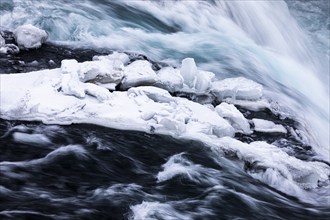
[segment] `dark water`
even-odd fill
[[[123,131],[89,125],[56,126],[25,122],[0,120],[0,133],[5,134],[0,140],[0,172],[0,219],[127,219],[133,216],[134,205],[146,204],[156,204],[148,219],[313,219],[325,219],[330,213],[325,207],[319,207],[304,203],[293,197],[284,194],[252,178],[241,169],[242,163],[234,158],[227,158],[216,153],[201,143],[190,141],[178,141],[166,136],[154,135],[131,131]],[[170,178],[157,181],[157,174],[164,170],[164,165],[170,160],[175,164],[186,168],[186,172],[175,174]]]

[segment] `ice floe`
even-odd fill
[[[17,43],[20,48],[27,49],[38,48],[47,40],[48,36],[47,32],[34,26],[30,24],[28,24],[17,27],[14,32],[14,36]]]

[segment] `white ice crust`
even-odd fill
[[[275,124],[274,122],[262,119],[253,118],[252,121],[254,124],[254,130],[260,132],[269,133],[273,132],[278,133],[287,133],[287,131],[283,125]]]
[[[23,25],[16,28],[14,32],[14,37],[19,47],[25,49],[39,48],[43,43],[47,40],[48,36],[47,32],[34,26],[30,24],[26,24],[28,25]]]
[[[263,94],[263,89],[261,85],[251,80],[242,77],[239,77],[235,78],[228,78],[220,81],[216,81],[212,83],[212,91],[215,95],[220,101],[226,98],[231,98],[235,100],[257,100],[261,98]]]
[[[329,165],[319,162],[303,161],[289,155],[278,147],[262,142],[254,142],[247,144],[233,138],[236,132],[251,133],[249,123],[234,105],[223,102],[215,108],[209,105],[203,105],[184,98],[174,97],[165,88],[179,89],[184,83],[183,87],[188,86],[197,91],[212,89],[221,98],[234,95],[236,100],[241,99],[248,99],[243,103],[248,106],[254,98],[260,103],[256,106],[267,106],[262,99],[262,86],[244,78],[235,78],[217,81],[208,74],[206,82],[195,76],[196,70],[191,60],[181,68],[180,72],[172,68],[165,68],[155,73],[148,61],[137,61],[125,66],[124,55],[117,54],[116,56],[104,56],[107,58],[97,58],[93,61],[79,63],[74,60],[63,60],[61,68],[20,74],[0,74],[0,87],[1,93],[0,106],[1,118],[11,120],[38,120],[48,124],[90,123],[108,127],[126,130],[135,130],[153,133],[170,135],[176,138],[200,141],[221,156],[228,153],[236,155],[238,159],[249,163],[257,168],[250,175],[286,193],[299,196],[306,194],[303,189],[308,188],[316,188],[319,181],[326,181],[330,173]],[[164,170],[159,173],[157,178],[159,182],[164,181],[176,175],[195,175],[190,168],[195,167],[194,163],[187,166],[174,158],[164,165]],[[254,131],[271,132],[286,132],[285,127],[260,119],[253,119]],[[115,91],[111,92],[105,87],[109,83],[116,85],[123,84],[127,91]],[[15,138],[32,142],[36,136],[24,137],[20,134],[16,134]],[[162,84],[161,89],[154,86],[144,86],[151,83]],[[180,167],[179,171],[173,174],[173,167]],[[204,81],[197,87],[198,80]],[[204,74],[201,70],[197,74]],[[198,175],[193,177],[198,180]],[[212,84],[212,88],[207,87]]]
[[[125,89],[136,86],[143,85],[151,85],[155,83],[157,75],[156,74],[152,68],[150,63],[148,61],[144,60],[137,60],[127,66],[124,70],[124,78],[122,81],[122,85],[123,89]]]
[[[157,83],[160,87],[172,92],[180,91],[183,87],[183,78],[181,74],[180,75],[180,70],[176,69],[172,67],[164,67],[157,72]]]
[[[5,40],[0,34],[0,47],[1,47],[5,45]]]
[[[215,108],[216,112],[222,117],[228,120],[233,127],[239,132],[241,132],[247,134],[251,133],[250,126],[248,121],[243,115],[233,104],[229,104],[225,102],[223,102]]]

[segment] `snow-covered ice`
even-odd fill
[[[1,47],[5,45],[5,40],[0,34],[0,47]]]
[[[257,100],[261,98],[263,94],[263,89],[261,85],[251,80],[247,79],[243,77],[238,77],[236,78],[229,78],[218,81],[212,82],[212,92],[220,101],[226,98],[231,98],[234,100],[238,99],[239,100]]]
[[[287,133],[287,131],[284,126],[279,124],[275,124],[274,122],[262,119],[253,118],[252,121],[254,125],[254,130],[259,132],[272,133],[270,132],[283,133]]]
[[[151,85],[155,83],[156,81],[157,76],[155,72],[152,68],[150,63],[148,61],[144,60],[138,60],[126,66],[124,70],[124,78],[122,81],[122,88],[125,89],[136,86],[143,85]]]
[[[223,102],[215,108],[216,112],[222,117],[228,120],[235,129],[240,132],[247,134],[251,133],[250,126],[248,121],[243,115],[234,105],[226,103],[227,102]]]
[[[172,67],[164,67],[157,72],[157,77],[158,75],[157,82],[158,86],[167,90],[171,92],[180,91],[183,87],[183,78],[181,74],[180,75],[180,70],[176,69]]]
[[[28,24],[17,27],[13,33],[16,41],[19,47],[25,49],[39,48],[43,43],[47,40],[48,36],[47,32],[34,26],[30,24]]]

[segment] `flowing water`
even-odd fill
[[[329,185],[307,193],[312,202],[283,193],[281,189],[264,184],[240,168],[240,162],[223,156],[200,143],[180,141],[167,137],[128,131],[120,131],[87,125],[59,126],[50,126],[34,123],[0,121],[1,134],[6,134],[1,138],[0,217],[14,219],[179,219],[324,219],[329,215]],[[278,102],[278,112],[296,120],[307,132],[306,144],[312,146],[314,154],[305,160],[317,159],[329,163],[329,54],[330,5],[328,0],[306,1],[302,0],[288,1],[131,1],[90,0],[69,1],[65,0],[0,0],[0,28],[11,30],[27,22],[47,30],[50,42],[75,48],[84,48],[98,50],[110,49],[141,53],[156,61],[161,61],[178,67],[182,58],[193,57],[200,68],[214,72],[218,78],[241,76],[254,80],[265,86],[267,98]]]

